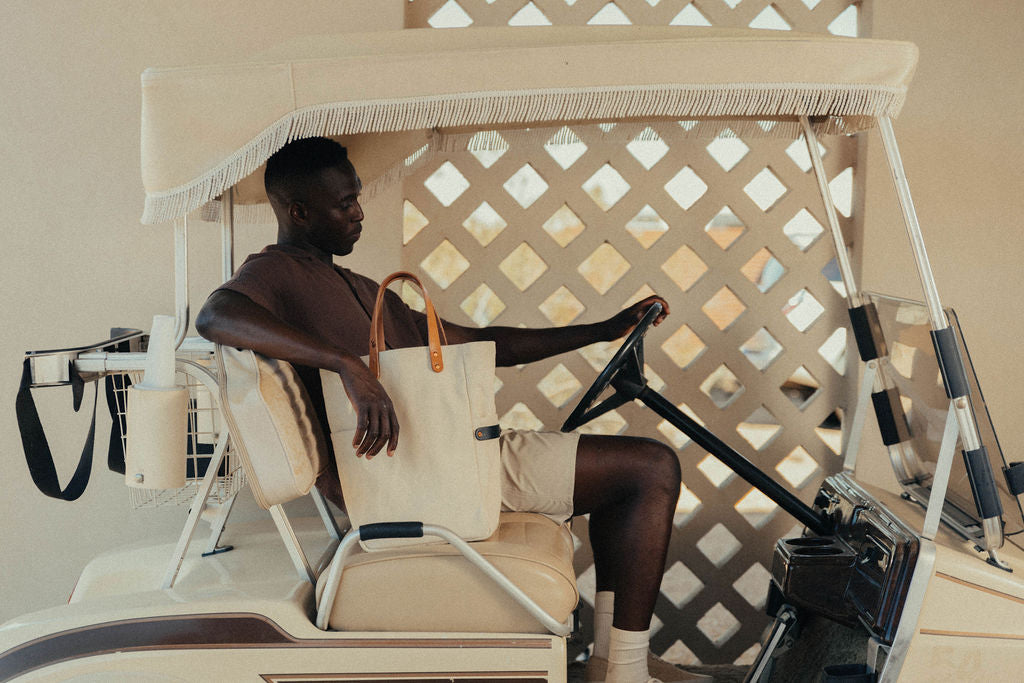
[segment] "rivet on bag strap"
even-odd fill
[[[421,282],[414,274],[404,271],[398,271],[388,276],[380,283],[373,311],[369,344],[369,368],[376,377],[380,376],[378,352],[385,348],[383,317],[383,305],[386,289],[393,282],[400,280],[409,281],[418,287],[424,299],[428,331],[428,361],[434,372],[441,372],[444,366],[441,345],[447,343],[441,323],[430,298]]]

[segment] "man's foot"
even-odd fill
[[[647,662],[649,675],[656,681],[667,683],[682,681],[714,681],[712,677],[683,670],[649,652]],[[604,682],[606,678],[608,663],[607,659],[593,656],[588,660],[584,675],[584,681],[591,683]]]

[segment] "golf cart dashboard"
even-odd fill
[[[814,508],[833,520],[834,533],[828,536],[812,535],[778,540],[772,564],[772,580],[784,602],[851,626],[862,625],[874,636],[886,644],[892,643],[918,553],[919,543],[915,533],[873,498],[848,475],[840,474],[825,479],[815,499]]]

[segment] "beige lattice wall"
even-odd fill
[[[586,125],[545,135],[492,140],[485,151],[438,154],[404,182],[405,230],[402,266],[427,274],[444,317],[460,323],[548,326],[599,320],[653,291],[668,299],[674,315],[648,335],[646,345],[650,384],[807,501],[822,478],[838,469],[842,417],[848,391],[845,302],[804,142],[725,134],[713,139],[687,136],[688,123],[663,122],[612,129]],[[677,447],[685,481],[657,611],[652,649],[679,663],[749,662],[767,620],[762,610],[774,540],[793,531],[794,521],[772,503],[648,409],[630,404],[586,426],[585,431],[656,436]],[[407,27],[617,23],[745,26],[854,35],[867,24],[865,4],[839,0],[617,0],[415,0],[407,5]],[[499,371],[498,405],[504,426],[556,429],[618,344],[595,346],[529,366]],[[857,139],[824,140],[824,159],[848,241],[859,233],[855,214]],[[591,555],[584,541],[576,557],[587,607],[594,594]],[[586,519],[574,521],[574,533],[586,539]]]

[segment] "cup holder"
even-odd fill
[[[841,548],[830,546],[810,546],[806,547],[798,547],[793,549],[792,554],[804,556],[835,556],[840,555],[844,552]]]
[[[803,547],[830,546],[834,542],[832,538],[820,537],[799,537],[797,538],[785,539],[785,543],[790,546],[802,548]]]

